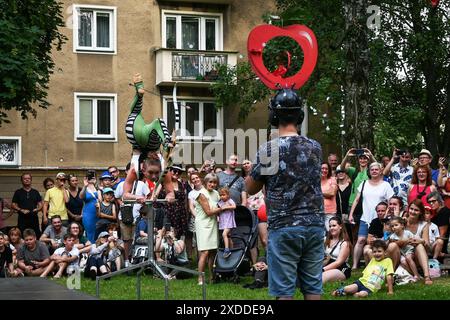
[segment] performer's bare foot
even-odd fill
[[[135,84],[139,83],[143,81],[142,78],[142,76],[138,73],[136,73],[133,77],[133,83]],[[138,91],[139,94],[144,94],[145,92],[146,91],[142,88],[139,88]]]

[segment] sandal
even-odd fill
[[[425,276],[424,279],[424,284],[427,285],[432,285],[433,283],[433,281],[432,281],[430,276]]]
[[[336,289],[336,290],[332,292],[332,296],[344,296],[346,295],[344,291],[344,288],[340,288]]]

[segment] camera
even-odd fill
[[[396,153],[397,156],[400,156],[406,154],[406,151],[404,150],[397,150]]]
[[[364,155],[364,150],[362,149],[356,149],[355,152],[356,156],[359,156]]]
[[[89,180],[91,180],[95,178],[96,174],[97,173],[93,170],[88,170],[86,174],[86,178]]]

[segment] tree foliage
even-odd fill
[[[49,78],[55,65],[50,54],[54,44],[59,51],[66,38],[57,29],[65,25],[61,13],[61,4],[53,0],[0,0],[0,125],[10,122],[5,111],[14,109],[21,113],[22,118],[27,118],[30,113],[35,117],[37,113],[34,104],[42,108],[47,108],[50,104],[46,101]]]
[[[370,2],[363,0],[277,0],[278,14],[282,19],[278,24],[287,25],[296,23],[306,25],[314,31],[318,40],[319,56],[316,68],[310,79],[300,91],[313,115],[320,116],[323,124],[323,133],[327,141],[350,146],[355,143],[364,146],[374,146],[377,154],[391,154],[393,147],[409,148],[414,152],[425,146],[434,154],[448,155],[450,151],[450,4],[444,0],[434,9],[429,0],[379,0]],[[368,5],[376,5],[380,10],[381,22],[378,29],[369,29],[367,23],[372,14]],[[251,87],[241,85],[233,94],[238,95],[241,91],[258,101],[258,95],[253,95]],[[355,126],[363,132],[355,132]],[[366,113],[360,112],[362,105]],[[266,98],[266,93],[259,98]]]

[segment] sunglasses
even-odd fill
[[[171,170],[173,174],[180,174],[181,172],[182,171],[177,169],[173,169]]]
[[[109,171],[110,174],[116,173],[118,171],[116,170],[112,170],[114,171]]]

